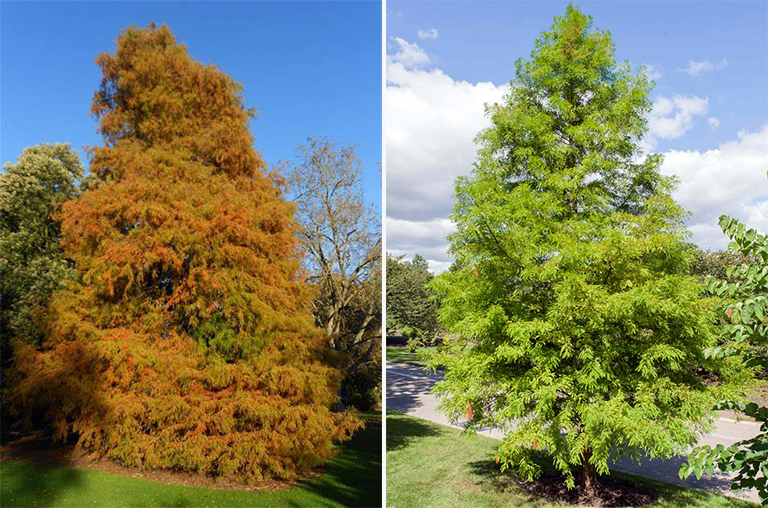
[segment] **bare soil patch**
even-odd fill
[[[521,488],[537,496],[578,506],[609,507],[630,507],[647,505],[655,501],[658,497],[643,486],[624,481],[620,479],[605,477],[600,478],[597,486],[592,492],[588,492],[577,483],[576,487],[571,490],[567,490],[563,482],[563,476],[553,473],[544,473],[540,478],[533,482],[518,481]]]

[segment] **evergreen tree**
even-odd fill
[[[492,126],[478,135],[479,153],[471,177],[458,179],[453,219],[458,229],[449,239],[458,267],[433,282],[442,297],[441,320],[461,337],[431,359],[431,367],[446,366],[445,378],[435,387],[443,409],[456,422],[467,413],[469,430],[492,425],[507,434],[495,457],[504,467],[515,466],[529,480],[541,472],[530,450],[549,453],[569,488],[576,486],[575,469],[581,467],[581,486],[592,491],[598,474],[607,474],[610,461],[623,457],[670,457],[694,442],[701,433],[712,428],[711,407],[724,393],[739,393],[743,381],[730,362],[704,358],[703,350],[711,341],[712,302],[700,298],[701,284],[690,274],[691,251],[685,248],[684,212],[671,198],[674,181],[659,174],[661,155],[642,156],[638,143],[646,131],[652,84],[644,73],[633,74],[628,63],[616,64],[610,32],[592,29],[592,20],[572,4],[536,42],[530,60],[517,60],[515,80],[503,103],[487,108]],[[703,378],[703,372],[717,373],[718,384]]]
[[[98,118],[105,145],[91,149],[90,189],[62,208],[63,247],[83,276],[52,297],[42,352],[29,348],[18,352],[11,399],[29,422],[50,421],[59,437],[77,433],[80,446],[131,466],[176,469],[214,475],[233,475],[250,482],[268,477],[293,478],[334,454],[334,441],[346,439],[360,423],[351,416],[334,412],[340,374],[333,365],[322,331],[312,323],[312,289],[303,281],[292,212],[253,145],[248,127],[252,111],[244,109],[240,85],[215,67],[194,61],[168,28],[151,25],[145,29],[129,28],[118,37],[116,53],[97,57],[104,79],[93,100],[92,113]]]

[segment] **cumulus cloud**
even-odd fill
[[[437,29],[433,28],[429,29],[423,30],[418,30],[417,34],[419,39],[425,40],[426,39],[430,39],[434,40],[438,38],[438,33]]]
[[[406,69],[415,69],[426,66],[431,62],[431,58],[424,50],[414,43],[410,43],[402,38],[392,37],[392,40],[397,48],[395,53],[391,55],[387,55],[387,64],[397,64]]]
[[[661,96],[656,99],[648,119],[649,133],[643,141],[645,151],[652,150],[660,140],[667,140],[680,138],[694,126],[694,117],[705,115],[709,107],[709,99],[695,96],[684,96],[676,95],[670,98]]]
[[[694,77],[699,77],[705,73],[723,69],[728,65],[728,61],[724,58],[722,61],[715,63],[710,62],[709,60],[699,61],[689,60],[688,67],[682,70]]]
[[[718,129],[720,125],[720,120],[715,117],[711,117],[708,119],[708,123],[711,129],[714,131]]]
[[[642,67],[642,71],[652,80],[657,81],[663,77],[663,73],[660,67],[655,65],[645,63]]]
[[[768,232],[768,180],[765,173],[768,168],[768,124],[755,133],[740,132],[737,140],[722,144],[716,149],[704,151],[670,151],[664,154],[665,158],[662,168],[663,173],[677,176],[681,183],[674,196],[681,205],[692,213],[687,225],[693,236],[693,241],[703,248],[721,249],[726,247],[727,239],[718,226],[718,216],[726,214],[739,219],[762,232]]]
[[[508,85],[497,86],[491,82],[475,83],[454,80],[439,69],[413,65],[413,59],[400,57],[404,47],[414,54],[419,45],[397,41],[397,53],[387,58],[387,84],[385,105],[387,148],[387,250],[412,257],[416,252],[425,257],[435,271],[442,271],[451,263],[445,251],[447,244],[445,237],[450,223],[447,219],[452,209],[454,181],[457,176],[469,174],[477,152],[473,140],[477,133],[490,125],[485,115],[485,104],[498,103],[509,89]]]

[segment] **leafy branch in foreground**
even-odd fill
[[[737,264],[727,270],[727,281],[711,277],[707,279],[707,289],[711,294],[732,299],[723,307],[728,320],[722,329],[723,335],[729,339],[727,343],[706,350],[704,354],[711,358],[743,357],[745,368],[765,370],[768,366],[766,351],[768,342],[768,236],[760,234],[734,219],[722,215],[718,224],[731,240],[728,248],[732,253],[746,256],[754,262]],[[728,447],[719,444],[714,448],[707,445],[695,448],[688,456],[688,461],[681,466],[680,477],[685,478],[694,473],[698,479],[705,473],[711,475],[717,470],[724,472],[737,472],[731,488],[736,491],[753,488],[757,490],[763,506],[768,506],[768,409],[753,402],[726,401],[719,404],[715,409],[737,411],[762,423],[759,434],[753,438],[740,441]]]

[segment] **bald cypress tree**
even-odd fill
[[[687,275],[693,258],[683,242],[685,212],[670,197],[675,181],[660,174],[661,155],[643,156],[638,144],[646,130],[652,84],[643,73],[633,74],[629,64],[616,64],[610,33],[592,28],[592,19],[571,5],[535,43],[530,60],[518,60],[511,90],[503,102],[487,109],[492,125],[478,135],[479,153],[471,176],[457,180],[453,218],[458,230],[449,238],[458,268],[438,278],[434,284],[442,298],[442,323],[461,336],[431,360],[432,367],[445,366],[445,379],[436,385],[442,408],[456,421],[469,417],[469,430],[492,425],[506,434],[495,459],[505,467],[515,467],[530,480],[541,472],[532,450],[547,452],[571,489],[580,469],[582,488],[593,490],[599,474],[607,474],[610,461],[620,458],[668,457],[681,452],[712,426],[711,408],[723,393],[738,393],[743,381],[732,362],[706,359],[703,350],[712,342],[712,303],[699,297],[703,290],[697,278]]]
[[[75,432],[82,447],[131,466],[177,469],[215,475],[234,475],[250,482],[268,477],[293,478],[334,454],[334,442],[346,439],[360,423],[352,417],[333,412],[340,375],[312,318],[312,290],[302,279],[292,212],[255,149],[248,127],[252,112],[244,107],[240,85],[214,66],[195,62],[167,27],[151,27],[126,29],[117,40],[117,52],[97,57],[104,78],[93,99],[92,112],[98,119],[105,144],[92,149],[89,189],[61,210],[63,246],[82,276],[53,297],[45,324],[46,338],[40,351],[30,348],[18,352],[11,399],[30,423],[50,422],[60,438]]]

